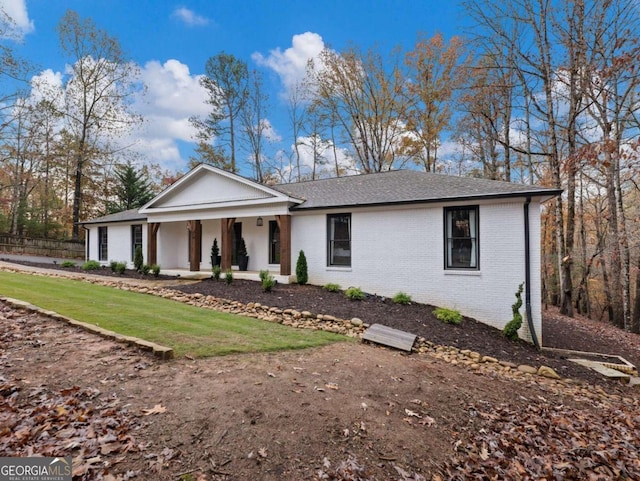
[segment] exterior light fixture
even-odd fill
[[[261,217],[257,217],[256,224],[256,226],[260,227],[263,226],[263,218]]]

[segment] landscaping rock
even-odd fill
[[[534,367],[526,365],[519,365],[517,368],[518,371],[523,373],[532,374],[537,374],[538,370]]]
[[[537,374],[541,376],[553,379],[561,379],[561,378],[552,368],[543,365],[537,370]]]

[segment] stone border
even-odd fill
[[[15,308],[34,312],[55,320],[63,321],[72,326],[78,327],[89,332],[114,341],[125,343],[131,346],[139,348],[144,351],[150,352],[156,357],[162,360],[174,359],[174,353],[173,349],[151,342],[131,336],[122,335],[95,325],[79,321],[59,314],[53,311],[47,310],[23,301],[3,296],[0,296],[0,301],[6,303]]]

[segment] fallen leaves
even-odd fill
[[[8,380],[0,378],[0,451],[6,456],[73,456],[73,479],[94,479],[106,473],[107,466],[120,462],[113,459],[107,460],[104,456],[124,455],[129,452],[141,450],[128,433],[134,426],[131,416],[123,410],[116,409],[117,399],[110,397],[102,398],[99,391],[91,388],[83,389],[76,386],[58,391],[50,391],[43,386],[29,389],[17,380]]]
[[[596,410],[579,410],[563,405],[552,405],[541,400],[522,408],[516,408],[504,404],[494,407],[484,403],[469,405],[469,413],[482,421],[482,428],[469,433],[466,441],[456,440],[454,454],[442,471],[443,479],[461,480],[471,478],[494,479],[566,479],[571,480],[594,479],[640,479],[640,460],[637,456],[637,447],[640,443],[640,411],[637,401],[631,405],[622,403],[618,405],[602,402]]]
[[[166,412],[166,407],[165,407],[160,404],[156,404],[153,408],[147,409],[143,409],[142,411],[145,416],[157,414],[161,414]]]

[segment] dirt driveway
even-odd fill
[[[432,357],[399,352],[357,343],[340,343],[318,349],[195,360],[158,361],[129,348],[32,313],[24,313],[0,303],[0,405],[0,451],[4,455],[53,454],[74,456],[75,479],[207,480],[368,479],[429,479],[453,456],[474,439],[480,428],[479,405],[489,412],[502,405],[517,411],[539,404],[576,408],[585,412],[603,410],[598,389],[562,383],[536,377],[512,379],[493,373],[482,373],[446,363]],[[637,402],[630,391],[613,388],[615,400],[637,410]]]

